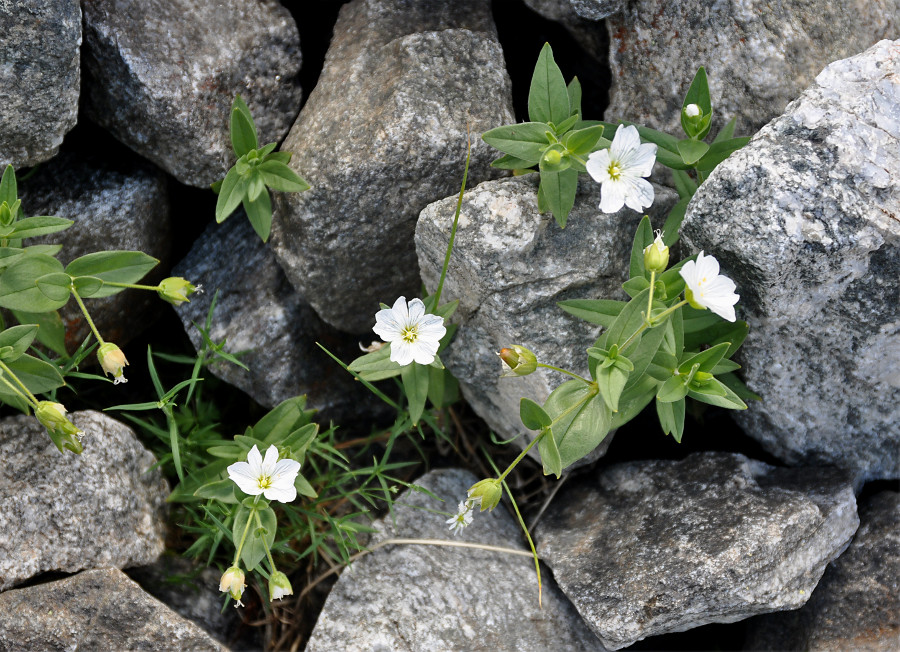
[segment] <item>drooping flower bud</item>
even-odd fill
[[[523,347],[518,345],[514,345],[510,348],[503,348],[498,354],[506,367],[500,377],[524,376],[533,373],[537,368],[537,359],[534,353]]]
[[[85,434],[66,417],[67,411],[62,404],[49,401],[40,401],[35,409],[35,417],[47,430],[53,442],[62,453],[65,448],[79,455],[83,449],[80,439]]]
[[[286,575],[283,572],[277,571],[272,573],[269,580],[269,587],[270,601],[278,600],[287,595],[292,595],[293,591],[290,583]]]
[[[245,588],[245,576],[243,571],[237,566],[232,566],[222,575],[219,590],[223,592],[229,592],[231,596],[236,602],[236,606],[243,606],[240,599]]]
[[[115,384],[124,383],[128,381],[124,376],[124,367],[129,364],[124,354],[118,346],[110,342],[106,342],[100,346],[97,354],[98,360],[105,373],[113,376]]]
[[[499,503],[502,496],[502,485],[499,479],[494,478],[490,478],[479,481],[468,490],[468,499],[476,503],[480,503],[480,511],[493,510]]]
[[[644,258],[644,267],[649,271],[659,273],[665,271],[668,265],[669,259],[669,247],[664,244],[661,231],[657,231],[655,240],[643,250]]]
[[[169,277],[160,282],[157,291],[160,297],[164,300],[174,305],[178,305],[185,302],[189,302],[189,296],[194,293],[202,293],[202,286],[199,285],[195,286],[188,281],[181,277]]]
[[[697,104],[692,103],[686,106],[684,110],[685,115],[689,118],[694,118],[700,116],[702,112],[700,108]]]

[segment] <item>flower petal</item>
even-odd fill
[[[638,149],[641,144],[639,133],[636,127],[632,125],[627,126],[623,125],[619,125],[617,129],[610,149],[612,159],[620,161],[625,156],[632,150]]]
[[[230,479],[245,493],[249,495],[257,495],[263,492],[259,487],[258,475],[253,472],[251,465],[245,462],[237,462],[227,467],[227,471]]]
[[[411,363],[414,358],[414,354],[413,345],[401,339],[399,339],[391,343],[391,347],[390,360],[396,362],[401,366],[404,366]]]
[[[602,184],[601,189],[601,202],[599,208],[605,213],[615,213],[622,209],[625,201],[625,194],[623,184],[620,182],[609,180]]]
[[[419,341],[439,341],[447,332],[443,322],[443,318],[436,315],[425,315],[418,328],[418,337]]]
[[[405,296],[399,296],[391,308],[395,321],[404,326],[409,323],[409,312]]]
[[[594,180],[602,184],[610,179],[609,175],[610,157],[608,149],[604,149],[598,151],[592,152],[589,156],[585,166],[587,171]]]
[[[623,174],[632,176],[643,177],[649,176],[652,172],[653,166],[656,160],[657,149],[657,145],[652,143],[645,143],[622,158],[621,164],[623,169]]]
[[[297,494],[296,489],[293,484],[286,486],[273,484],[263,492],[265,498],[282,502],[287,503],[291,502],[296,499]]]
[[[376,323],[372,330],[385,342],[389,342],[401,336],[403,326],[396,320],[393,309],[383,309],[376,313]]]
[[[439,342],[427,342],[419,341],[412,347],[415,362],[424,365],[431,364],[434,360],[439,346]]]
[[[290,458],[286,458],[278,461],[272,474],[272,479],[273,483],[279,483],[285,481],[289,481],[292,485],[301,467],[300,463]]]
[[[271,476],[275,469],[278,458],[278,450],[275,445],[271,445],[268,449],[265,455],[265,459],[263,461],[261,467],[261,475],[266,476]]]
[[[640,178],[627,178],[625,182],[627,190],[624,200],[626,205],[633,210],[640,212],[646,207],[652,205],[654,197],[654,190],[652,185],[644,179]]]
[[[419,322],[425,314],[425,306],[421,299],[415,298],[408,303],[409,324],[411,325]]]
[[[262,462],[262,457],[257,446],[255,444],[248,453],[247,462],[249,465],[252,473],[257,477],[261,476]]]

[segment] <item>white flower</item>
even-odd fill
[[[638,212],[651,205],[654,199],[654,191],[652,185],[643,178],[650,175],[656,158],[657,145],[650,143],[641,144],[637,129],[633,126],[620,125],[609,148],[591,153],[586,164],[586,169],[593,179],[601,184],[601,198],[600,209],[605,213],[614,213],[620,210],[623,204]]]
[[[701,111],[700,107],[696,104],[691,103],[684,108],[684,112],[687,117],[690,118],[696,117],[700,115]]]
[[[275,500],[286,503],[293,501],[297,494],[294,483],[300,468],[300,463],[292,459],[285,459],[278,461],[278,448],[273,445],[268,448],[264,460],[255,444],[248,453],[247,462],[237,462],[227,467],[229,478],[236,483],[243,492],[250,495],[256,495],[263,494],[267,500]]]
[[[232,566],[224,573],[220,581],[220,591],[230,593],[232,597],[236,602],[235,607],[243,605],[240,599],[245,588],[245,576],[242,570],[238,567]]]
[[[457,534],[471,523],[473,519],[473,510],[474,500],[467,500],[459,503],[457,514],[446,520],[446,522],[449,526],[450,531]]]
[[[723,275],[719,275],[719,264],[715,257],[706,255],[701,251],[695,261],[687,261],[679,271],[686,284],[685,297],[692,306],[699,309],[709,309],[728,321],[732,322],[736,320],[734,307],[740,296],[734,293],[736,286],[731,279]]]
[[[293,591],[290,583],[287,577],[283,572],[276,571],[271,574],[269,581],[270,601],[279,600],[288,595],[293,595]]]
[[[434,361],[441,338],[447,333],[441,316],[425,313],[424,303],[418,298],[411,300],[408,305],[405,297],[400,296],[390,309],[382,309],[376,313],[376,324],[372,330],[385,341],[391,343],[390,360],[404,366],[414,361],[420,364],[427,365]]]

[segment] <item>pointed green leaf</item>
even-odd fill
[[[290,168],[286,165],[277,161],[269,160],[264,162],[258,167],[266,186],[273,190],[284,192],[304,192],[310,188],[309,184]]]
[[[402,369],[399,364],[390,360],[390,344],[387,344],[376,351],[364,355],[357,358],[348,365],[349,369],[358,374],[364,380],[372,382],[398,376]]]
[[[583,156],[588,154],[593,151],[602,136],[604,129],[602,125],[596,126],[569,132],[563,139],[563,143],[568,150],[577,155]]]
[[[5,237],[24,239],[45,235],[61,231],[70,227],[74,222],[71,220],[50,216],[35,216],[20,220],[13,224],[12,232]]]
[[[530,399],[523,397],[520,401],[520,418],[524,426],[531,430],[539,430],[551,426],[551,419],[542,407]]]
[[[683,399],[688,393],[688,389],[684,381],[684,377],[680,376],[673,376],[666,380],[659,389],[656,396],[658,401],[667,402],[674,402]]]
[[[271,232],[272,214],[271,200],[268,191],[264,190],[255,201],[250,201],[245,198],[242,203],[244,209],[252,226],[263,242],[267,242]]]
[[[735,409],[740,410],[747,409],[746,403],[732,390],[717,379],[713,378],[701,391],[692,387],[688,394],[692,398],[698,401],[709,404],[728,409]]]
[[[532,167],[535,163],[507,154],[505,154],[492,162],[491,167],[508,170],[526,170]]]
[[[685,409],[685,400],[681,399],[673,402],[666,402],[656,401],[656,406],[658,418],[663,430],[666,435],[672,435],[676,442],[680,443],[682,439],[684,429]]]
[[[298,494],[310,498],[315,499],[318,494],[309,482],[304,477],[302,474],[298,474],[295,480],[295,488]]]
[[[30,313],[17,310],[12,310],[13,315],[19,323],[23,325],[34,324],[38,326],[37,339],[40,343],[61,356],[67,356],[65,342],[65,328],[58,311],[52,311],[40,313]]]
[[[64,380],[56,366],[27,354],[23,354],[17,359],[8,363],[8,367],[29,390],[35,394],[47,392],[62,386],[65,384]],[[6,384],[0,383],[4,388]]]
[[[252,426],[252,435],[263,443],[270,445],[279,443],[298,428],[305,426],[309,423],[309,413],[306,409],[306,396],[298,396],[284,400],[271,410]],[[252,444],[246,448],[251,449]]]
[[[560,228],[564,228],[569,214],[574,205],[577,190],[578,172],[574,169],[570,168],[559,172],[541,172],[540,191],[543,195],[548,207]]]
[[[601,395],[609,408],[613,412],[618,412],[619,399],[628,380],[629,373],[621,369],[615,365],[597,368],[597,381]]]
[[[403,367],[400,375],[408,402],[408,407],[411,421],[415,425],[420,419],[424,410],[428,393],[428,387],[430,379],[429,367],[414,362]]]
[[[105,297],[121,292],[124,288],[108,285],[114,283],[134,284],[140,280],[160,262],[158,260],[140,251],[102,251],[83,256],[71,262],[66,268],[66,273],[73,277],[86,276],[98,277],[104,283],[103,287],[92,295],[94,298]]]
[[[0,332],[0,348],[4,348],[4,353],[0,356],[0,360],[7,363],[14,361],[23,355],[36,337],[38,332],[38,326],[29,324],[25,325],[14,326]]]
[[[551,131],[550,126],[544,122],[527,122],[518,124],[503,126],[492,129],[482,134],[482,139],[488,144],[505,153],[526,161],[531,165],[538,164],[543,153],[550,143],[547,133]]]
[[[266,189],[262,176],[257,170],[251,170],[248,175],[247,180],[247,194],[244,201],[255,202]]]
[[[18,200],[17,191],[17,183],[15,171],[12,165],[7,165],[0,180],[0,203],[6,202],[10,207]]]
[[[530,120],[538,122],[551,122],[555,124],[561,123],[571,115],[568,90],[561,71],[554,60],[552,50],[549,43],[545,43],[540,52],[531,82],[528,99],[528,112]]]
[[[714,144],[724,141],[731,140],[734,136],[736,125],[737,117],[733,117],[719,132],[713,140]]]
[[[194,491],[193,495],[200,498],[213,499],[228,504],[238,504],[239,502],[235,495],[234,489],[236,485],[230,478],[207,483],[202,485]]]
[[[640,222],[634,236],[631,251],[629,270],[629,278],[643,277],[649,279],[649,275],[644,268],[644,249],[652,243],[654,239],[653,230],[648,216],[644,216]]]
[[[669,212],[663,228],[663,241],[666,246],[672,246],[678,240],[680,228],[686,213],[687,207],[690,201],[690,197],[679,200],[672,208]]]
[[[625,306],[626,302],[614,300],[600,300],[580,299],[578,300],[569,300],[558,302],[557,305],[566,312],[587,322],[601,325],[608,328],[615,320]]]
[[[231,121],[230,126],[232,146],[237,157],[239,158],[245,155],[252,150],[257,149],[258,145],[256,130],[255,126],[249,114],[249,110],[243,102],[243,99],[239,101],[243,104],[243,110],[235,106],[231,113]],[[235,104],[240,100],[240,96],[236,96]]]
[[[226,175],[219,190],[215,212],[216,222],[220,223],[230,216],[241,202],[246,191],[246,181],[240,177],[235,167],[231,167]]]
[[[740,137],[714,143],[696,164],[696,168],[701,171],[706,172],[710,171],[727,158],[735,151],[743,147],[750,141],[750,137]]]
[[[690,199],[696,191],[697,187],[697,183],[690,176],[686,171],[680,170],[673,170],[673,178],[676,189],[681,199]]]
[[[678,369],[681,374],[687,374],[695,364],[699,365],[699,371],[708,373],[722,358],[728,350],[730,346],[730,342],[723,342],[689,357],[680,363]]]
[[[577,77],[573,77],[567,87],[567,91],[571,116],[574,115],[581,119],[582,89],[581,85]]]

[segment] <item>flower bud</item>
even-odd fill
[[[693,377],[693,382],[699,386],[703,386],[707,384],[714,378],[713,374],[707,372],[697,371]]]
[[[100,346],[97,354],[98,360],[105,373],[113,376],[115,384],[124,383],[128,381],[124,376],[124,367],[129,364],[124,354],[118,346],[110,342],[106,342]]]
[[[237,566],[232,566],[222,575],[219,590],[223,592],[229,592],[231,596],[238,604],[242,606],[240,599],[245,588],[245,576],[243,571]]]
[[[502,485],[499,479],[494,478],[490,478],[479,481],[468,490],[468,500],[474,503],[480,503],[480,511],[493,510],[499,503],[502,496]]]
[[[692,103],[688,105],[684,108],[684,113],[686,117],[691,118],[695,118],[700,116],[702,112],[700,108],[697,104]]]
[[[543,164],[550,166],[556,166],[560,164],[562,157],[561,153],[555,149],[550,149],[543,154]]]
[[[287,595],[292,595],[293,591],[290,583],[287,577],[283,572],[276,571],[271,574],[269,581],[269,587],[270,601],[278,600]]]
[[[49,401],[40,401],[35,409],[35,417],[47,430],[53,442],[62,453],[66,448],[79,455],[83,450],[80,439],[85,434],[75,426],[66,416],[67,411],[62,404]]]
[[[663,241],[661,231],[657,231],[655,240],[643,250],[644,258],[644,267],[649,271],[659,273],[663,271],[667,268],[669,260],[669,248]]]
[[[502,361],[509,368],[501,374],[501,377],[524,376],[533,373],[537,368],[537,359],[534,353],[524,347],[517,345],[513,345],[512,348],[503,348],[498,354]]]
[[[169,277],[160,282],[157,291],[160,298],[174,305],[178,305],[185,302],[189,302],[188,297],[195,292],[202,293],[202,286],[195,286],[183,278],[179,277]]]

